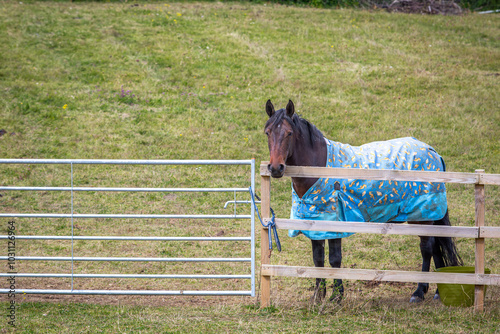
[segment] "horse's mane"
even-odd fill
[[[281,123],[285,120],[291,125],[294,131],[297,131],[308,138],[313,148],[318,140],[323,140],[324,137],[321,131],[315,126],[307,120],[301,117],[294,113],[291,118],[286,115],[286,109],[278,109],[269,119],[266,123],[265,128],[274,126]]]

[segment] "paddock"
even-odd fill
[[[287,166],[285,176],[290,177],[339,178],[354,179],[402,181],[417,181],[474,184],[475,194],[475,227],[454,226],[450,227],[414,225],[405,224],[344,222],[301,220],[295,220],[278,218],[274,220],[278,229],[312,230],[323,231],[428,236],[447,236],[461,238],[475,238],[475,274],[461,274],[368,269],[333,268],[321,268],[301,266],[272,265],[269,247],[268,232],[266,228],[261,228],[261,307],[271,306],[271,277],[276,276],[311,278],[330,278],[376,281],[446,283],[475,284],[475,290],[474,309],[478,311],[484,310],[484,285],[500,285],[500,274],[485,275],[484,271],[485,267],[485,238],[500,238],[500,226],[485,226],[485,185],[500,185],[500,174],[489,174],[477,169],[475,173],[435,172],[387,170],[348,169],[336,168]],[[270,173],[267,168],[268,162],[262,162],[260,168],[262,201],[261,206],[264,223],[270,222],[271,180]]]
[[[0,216],[6,228],[6,233],[0,236],[8,245],[8,252],[1,254],[0,259],[8,270],[0,274],[0,278],[14,280],[10,288],[0,289],[1,294],[113,295],[158,295],[169,296],[178,295],[201,296],[255,296],[255,269],[254,206],[250,204],[249,189],[255,189],[255,160],[119,160],[1,159],[0,163],[6,173],[16,173],[35,165],[55,168],[30,185],[1,185],[0,189],[6,198],[8,194],[18,200],[14,206],[4,205]],[[102,167],[109,168],[110,179],[121,169],[132,166],[134,176],[141,177],[156,167],[172,168],[179,167],[201,171],[201,166],[212,166],[216,168],[234,166],[245,170],[229,182],[247,185],[212,188],[208,187],[123,187],[132,180],[118,179],[119,186],[89,185],[93,168]],[[131,208],[120,206],[121,212],[101,212],[96,196],[144,194],[160,194],[164,196],[179,193],[188,194],[187,213],[173,213],[171,209],[176,208],[167,197],[164,210],[169,213],[142,213],[148,209],[148,197],[141,197],[144,201],[133,214]],[[173,220],[185,224],[184,235],[127,234],[123,232],[129,229],[126,224],[147,224],[154,221],[159,221],[168,226]],[[182,253],[182,243],[192,244],[203,255],[203,248],[210,248],[213,243],[228,243],[240,245],[233,256],[222,254],[209,257],[199,256],[175,256],[171,250],[178,250]],[[200,289],[201,283],[190,289],[188,285],[180,289],[151,289],[164,283],[148,283],[155,280],[237,281],[233,284],[221,284],[219,289]],[[218,194],[226,203],[214,201],[220,207],[217,214],[196,214],[196,208],[189,206],[189,198],[198,192],[212,197]],[[197,265],[202,262],[208,269],[202,274],[197,270],[179,274],[178,267],[172,268],[170,274],[159,272],[150,273],[143,263],[154,263],[160,265],[160,270],[169,264]],[[243,223],[225,224],[221,235],[212,236],[208,229],[190,233],[188,222],[196,220],[218,224],[223,221]],[[80,232],[89,221],[102,225],[118,221],[116,228],[107,235],[100,235],[90,229],[88,235]],[[139,256],[138,252],[145,252],[144,243],[150,243],[149,248],[156,249],[159,243],[167,244],[158,256]],[[177,184],[186,183],[180,177],[193,176],[183,172],[169,175],[163,170],[155,175],[160,179],[171,176]],[[35,234],[34,224],[59,227],[53,235]],[[84,280],[110,281],[109,285],[123,288],[95,289]],[[21,201],[27,201],[26,212],[12,212],[22,207]],[[139,290],[136,284],[123,283],[131,281],[142,282]],[[61,212],[51,212],[55,203]],[[87,175],[81,168],[90,168]],[[81,212],[86,208],[96,212]],[[48,283],[52,288],[40,288]],[[224,210],[233,212],[226,214],[220,214]],[[57,194],[66,194],[63,200]],[[28,247],[34,243],[38,243],[36,247]],[[238,256],[241,250],[246,256]],[[102,246],[102,241],[111,246]],[[225,263],[229,267],[219,267]],[[52,200],[45,200],[48,195]],[[34,203],[41,200],[45,203]],[[128,254],[121,249],[129,250]],[[59,185],[46,186],[55,183]],[[23,184],[22,178],[18,183]]]

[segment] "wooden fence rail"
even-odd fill
[[[269,241],[267,229],[263,228],[261,234],[261,307],[270,306],[270,290],[271,276],[350,279],[376,281],[418,282],[441,283],[475,284],[475,310],[480,311],[484,310],[484,285],[500,285],[500,275],[496,274],[484,275],[485,260],[484,243],[485,238],[500,238],[500,227],[492,226],[485,226],[485,185],[500,185],[500,174],[486,174],[483,169],[472,173],[440,172],[354,169],[317,167],[307,167],[287,166],[285,176],[292,177],[303,177],[376,180],[459,183],[475,185],[475,227],[451,227],[386,223],[325,221],[282,219],[276,219],[276,226],[280,229],[310,230],[325,231],[407,235],[475,238],[475,274],[464,274],[383,270],[303,267],[275,265],[270,264],[271,253],[268,248]],[[270,174],[267,168],[268,162],[262,162],[260,167],[261,177],[261,206],[262,216],[265,222],[270,221]]]

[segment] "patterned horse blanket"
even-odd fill
[[[372,222],[382,222],[431,221],[443,218],[447,210],[446,189],[444,183],[428,182],[412,182],[347,179],[320,178],[300,199],[292,187],[292,200],[291,219]],[[328,159],[326,167],[436,171],[445,171],[445,165],[441,156],[430,146],[411,137],[370,143],[358,147],[327,140]],[[313,240],[333,239],[350,236],[354,233],[340,233],[334,232],[289,230],[289,237],[295,237],[301,233]]]

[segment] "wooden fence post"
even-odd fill
[[[484,226],[485,220],[485,187],[480,177],[479,182],[475,186],[475,226],[480,227]],[[479,237],[475,239],[475,274],[485,274],[485,239]],[[475,311],[484,311],[484,285],[475,285],[475,301],[474,303]],[[484,170],[476,170],[475,173],[484,173]]]
[[[263,227],[261,229],[261,308],[270,306],[270,290],[271,276],[267,275],[267,276],[262,275],[262,264],[270,264],[270,260],[271,252],[269,249],[269,244],[268,229]],[[261,176],[261,207],[262,219],[270,218],[270,176]]]

